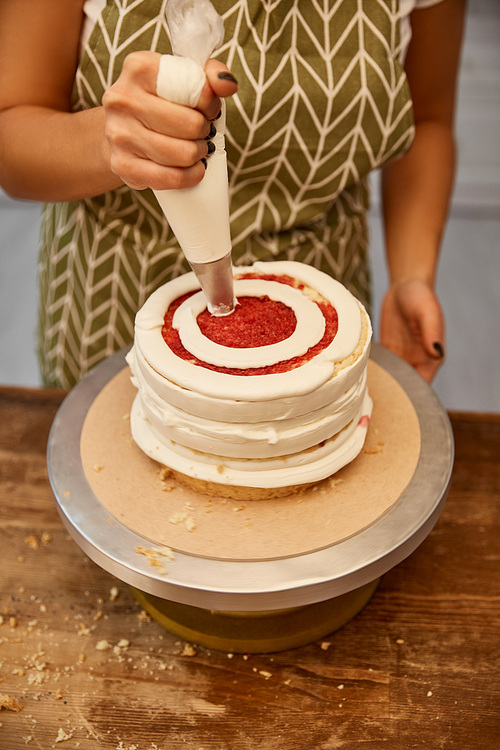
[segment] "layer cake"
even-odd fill
[[[372,331],[366,310],[342,284],[306,264],[279,260],[234,268],[234,289],[238,304],[234,313],[225,317],[214,317],[206,310],[206,301],[193,272],[169,282],[152,294],[136,316],[134,344],[127,358],[137,392],[131,411],[132,436],[140,448],[181,480],[198,491],[215,496],[246,500],[285,496],[298,492],[334,474],[357,456],[363,447],[372,409],[366,374]]]

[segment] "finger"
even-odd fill
[[[205,70],[208,82],[216,95],[223,98],[234,95],[238,89],[238,84],[236,79],[226,65],[215,59],[210,59],[207,63]]]
[[[111,167],[114,173],[121,177],[130,186],[144,188],[165,189],[175,187],[190,187],[200,181],[204,172],[198,169],[202,159],[206,159],[210,152],[210,144],[206,141],[186,141],[148,133],[146,138],[139,143],[135,141],[131,143],[125,142],[111,149]],[[196,171],[192,174],[187,171],[196,166]],[[187,172],[185,179],[181,176],[183,171]],[[160,184],[164,179],[167,184]]]
[[[238,88],[236,80],[232,75],[226,65],[216,60],[211,59],[207,63],[205,70],[207,78],[197,105],[197,109],[205,115],[207,119],[212,120],[216,118],[220,111],[221,105],[220,99],[235,94]]]
[[[443,360],[445,355],[445,338],[444,321],[440,307],[437,305],[427,309],[421,318],[420,323],[422,342],[427,356],[435,360]]]
[[[126,120],[127,126],[131,126],[130,120],[136,120],[142,123],[149,130],[179,138],[194,139],[202,139],[208,135],[210,124],[206,117],[200,112],[188,107],[167,101],[138,87],[130,88],[116,84],[105,93],[103,101],[108,117],[111,115],[116,117],[115,124],[119,124]]]
[[[146,159],[128,156],[120,159],[117,165],[112,164],[112,169],[122,180],[125,184],[134,189],[141,190],[148,188],[155,190],[185,189],[193,187],[201,181],[205,173],[205,165],[200,161],[191,167],[185,168],[163,166]]]
[[[177,138],[181,138],[189,140],[203,140],[210,133],[210,122],[202,113],[196,110],[155,97],[153,102],[148,102],[148,107],[141,110],[139,105],[136,109],[136,117],[149,129],[158,133]]]

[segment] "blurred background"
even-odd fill
[[[438,279],[438,292],[445,310],[447,325],[447,352],[446,363],[435,380],[434,387],[444,406],[449,410],[500,412],[500,148],[498,144],[500,131],[500,2],[496,0],[469,0],[466,35],[462,61],[457,120],[457,134],[459,161],[456,186],[443,248]],[[36,280],[39,204],[12,200],[0,192],[0,385],[39,386],[39,377],[34,348],[34,333],[36,321]],[[372,236],[372,258],[375,308],[374,327],[378,331],[378,308],[387,283],[384,258],[377,175],[375,175],[371,216]]]

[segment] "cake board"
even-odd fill
[[[367,437],[367,452],[318,489],[293,498],[240,504],[206,498],[178,487],[162,488],[156,464],[141,452],[130,438],[127,416],[134,396],[122,350],[96,367],[69,393],[55,418],[48,444],[48,471],[61,518],[78,544],[96,563],[131,586],[142,606],[169,630],[184,638],[212,648],[250,653],[280,650],[309,642],[337,630],[365,606],[382,575],[416,549],[433,527],[445,503],[453,462],[453,437],[447,415],[433,391],[409,365],[375,343],[372,347],[369,376],[376,406]]]

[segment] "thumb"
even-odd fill
[[[215,59],[210,59],[205,66],[205,71],[208,83],[216,95],[223,98],[234,95],[239,87],[236,79],[225,64]]]

